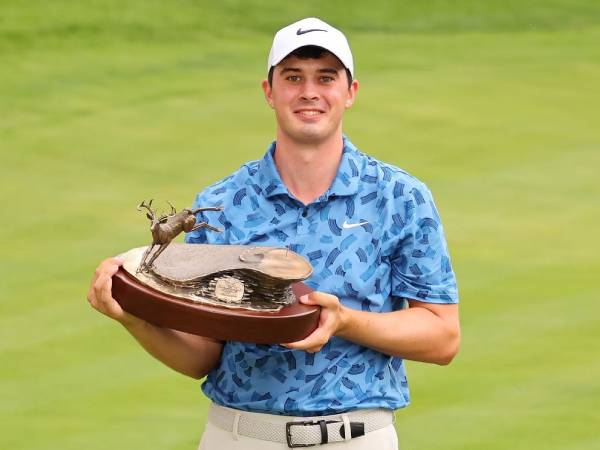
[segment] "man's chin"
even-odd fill
[[[306,144],[316,144],[320,143],[324,141],[330,137],[331,133],[328,133],[323,130],[312,126],[308,126],[301,129],[294,133],[292,137],[297,141]]]

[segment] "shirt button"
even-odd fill
[[[308,214],[308,212],[305,208],[302,213],[302,217],[306,218]]]

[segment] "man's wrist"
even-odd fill
[[[351,329],[353,318],[352,309],[344,306],[340,304],[340,308],[338,328],[335,335],[339,337],[346,338],[348,333],[348,330]]]
[[[124,311],[124,315],[117,320],[121,325],[130,331],[134,331],[136,329],[145,328],[149,323],[129,313]]]

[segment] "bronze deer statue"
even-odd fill
[[[150,229],[152,234],[153,242],[144,253],[137,271],[140,272],[145,272],[149,271],[155,261],[162,252],[166,249],[173,239],[182,232],[189,232],[194,231],[200,228],[207,228],[213,231],[220,232],[223,230],[212,226],[205,222],[196,223],[195,215],[200,212],[205,211],[220,211],[224,208],[220,206],[214,207],[205,207],[193,209],[185,208],[178,212],[170,202],[166,201],[171,207],[171,212],[168,216],[163,214],[157,216],[156,211],[151,208],[152,198],[147,205],[143,200],[137,208],[139,212],[144,208],[148,210],[146,214],[151,223]],[[156,245],[160,246],[151,257],[149,261],[146,261]]]

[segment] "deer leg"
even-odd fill
[[[212,226],[205,222],[199,222],[201,223],[197,223],[191,231],[194,231],[200,228],[207,228],[213,231],[220,232],[224,231],[223,230],[219,228]]]
[[[223,206],[218,206],[214,207],[202,207],[192,210],[192,214],[197,214],[198,212],[207,211],[221,211],[223,210]]]
[[[150,269],[154,263],[154,262],[163,251],[167,248],[170,243],[171,242],[169,242],[165,244],[161,244],[150,260],[147,265],[148,269]]]
[[[147,271],[148,267],[146,261],[153,248],[154,248],[156,244],[152,243],[146,250],[144,253],[137,270],[136,269],[136,273]]]

